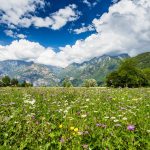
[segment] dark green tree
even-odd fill
[[[121,82],[121,78],[118,73],[119,72],[115,71],[111,73],[106,77],[106,80],[107,86],[111,87],[109,86],[113,87],[117,87],[121,86],[122,87],[123,86]]]
[[[137,87],[146,86],[148,85],[148,81],[145,76],[143,72],[137,68],[136,67],[135,62],[131,60],[127,60],[123,62],[118,70],[118,71],[113,72],[106,77],[106,80],[107,86],[120,87]]]
[[[142,70],[145,76],[148,81],[148,85],[150,86],[150,68],[147,68]]]
[[[106,84],[102,81],[97,81],[97,85],[100,87],[104,86]]]
[[[26,81],[23,81],[20,85],[21,87],[25,87],[26,83]]]
[[[34,85],[31,83],[29,83],[25,81],[24,81],[19,85],[22,87],[32,87]]]
[[[10,82],[11,80],[9,76],[5,76],[2,78],[3,86],[10,86]]]
[[[0,81],[0,87],[3,87],[4,85],[2,81]]]
[[[18,82],[19,83],[17,79],[13,78],[12,80],[11,78],[11,86],[18,86]]]
[[[73,86],[71,82],[67,79],[66,79],[62,82],[62,86],[65,87],[72,87]]]

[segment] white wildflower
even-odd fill
[[[88,117],[86,116],[88,115],[84,114],[80,116],[83,118]]]
[[[111,117],[111,119],[116,119],[116,117]]]
[[[127,120],[127,118],[125,117],[123,117],[122,120]]]
[[[148,133],[150,133],[150,130],[147,130]]]
[[[91,99],[86,99],[86,103],[87,102]]]
[[[103,117],[106,119],[109,119],[109,117],[107,116]]]
[[[118,122],[120,120],[115,119],[114,122]]]

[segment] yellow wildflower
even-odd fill
[[[77,132],[78,132],[78,128],[74,128],[74,131]]]
[[[64,126],[61,124],[60,123],[59,128],[62,128]]]
[[[74,130],[74,127],[70,127],[70,130]]]

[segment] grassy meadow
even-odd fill
[[[127,88],[121,89],[103,88],[0,88],[0,149],[5,150],[9,149],[16,150],[83,150],[132,150],[150,150],[150,88],[144,88],[131,89]]]

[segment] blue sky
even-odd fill
[[[74,62],[80,63],[86,60],[109,53],[127,53],[133,56],[146,51],[150,50],[150,0],[20,0],[22,1],[14,0],[0,0],[0,60],[8,60],[6,59],[33,61],[44,64],[65,67]]]
[[[58,50],[58,47],[67,45],[68,44],[74,44],[76,40],[80,39],[84,39],[92,33],[90,32],[94,32],[96,31],[91,31],[80,34],[76,34],[72,31],[77,28],[81,28],[83,23],[86,26],[90,24],[94,18],[97,18],[103,14],[103,13],[108,11],[110,5],[112,5],[112,1],[110,0],[100,0],[94,1],[96,0],[91,0],[87,1],[91,4],[95,2],[95,6],[89,6],[81,0],[45,0],[46,5],[45,5],[43,9],[40,9],[36,12],[37,16],[42,17],[42,18],[46,17],[62,8],[64,8],[69,5],[74,4],[77,6],[77,10],[81,13],[82,13],[78,19],[72,22],[67,23],[66,25],[61,28],[57,30],[54,30],[49,28],[43,27],[38,28],[33,26],[31,26],[28,28],[17,27],[17,33],[26,35],[28,40],[38,42],[44,46],[47,47],[51,46]],[[9,44],[15,39],[20,39],[18,38],[11,37],[7,35],[6,35],[4,31],[9,29],[8,28],[6,24],[1,24],[0,29],[0,41],[4,41],[1,43],[5,44]],[[12,30],[16,32],[16,29]]]

